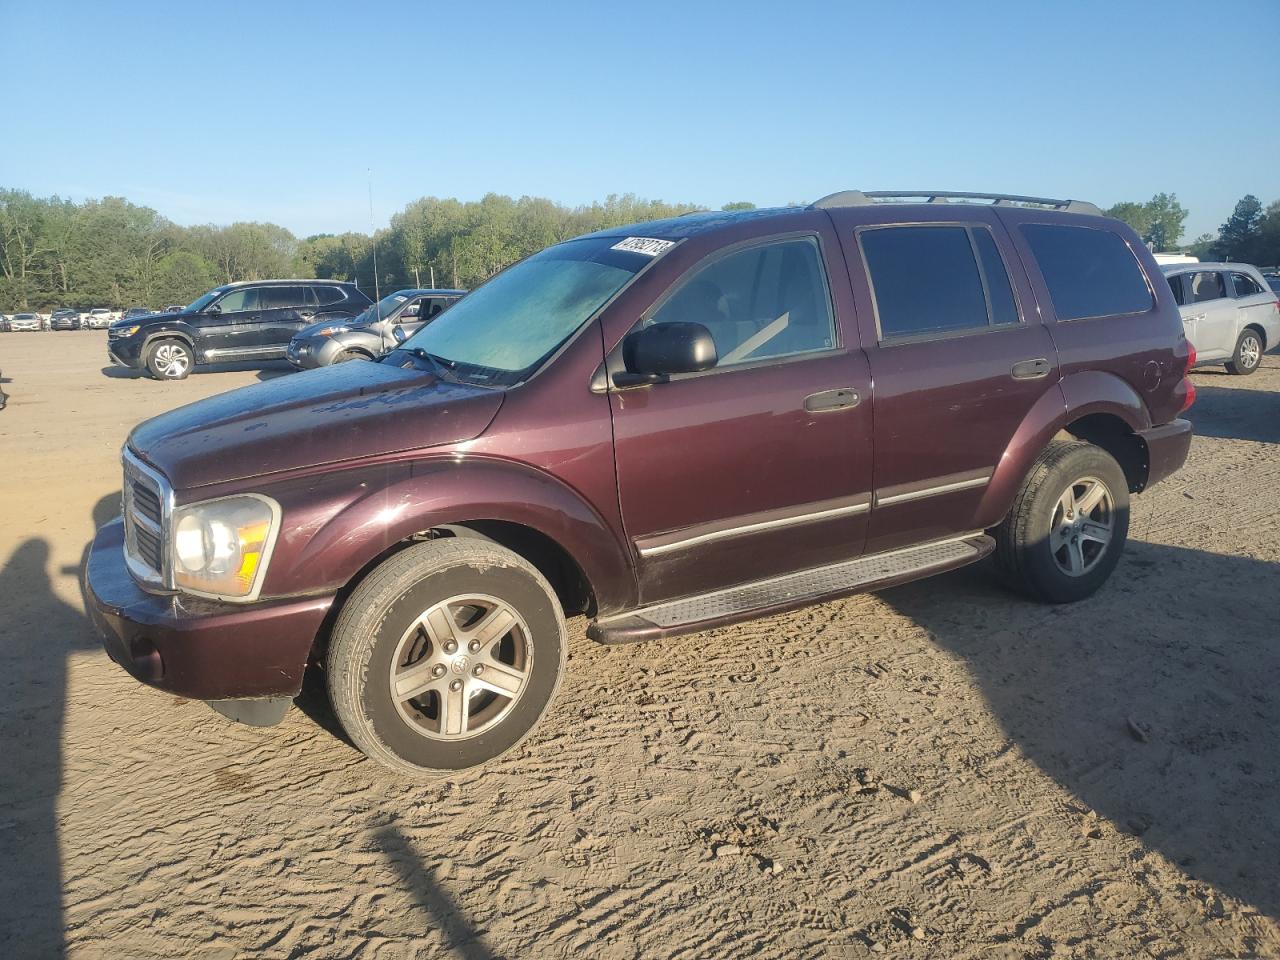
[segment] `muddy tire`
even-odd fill
[[[146,349],[146,366],[151,376],[158,380],[183,380],[189,375],[194,364],[194,354],[187,342],[174,338],[154,340]]]
[[[395,554],[367,576],[345,602],[335,624],[327,657],[327,687],[335,713],[356,746],[369,757],[400,774],[422,777],[466,769],[490,761],[521,742],[548,710],[564,672],[567,638],[562,612],[553,588],[533,566],[515,553],[483,540],[446,538],[423,542]]]
[[[1127,537],[1129,518],[1129,494],[1126,476],[1115,459],[1099,447],[1080,441],[1053,441],[1036,460],[1018,492],[1010,512],[995,531],[997,567],[1010,586],[1035,599],[1052,604],[1074,602],[1089,597],[1105,583],[1120,559]]]
[[[1245,328],[1239,335],[1232,359],[1225,364],[1227,371],[1234,375],[1249,375],[1255,372],[1260,367],[1264,347],[1262,336],[1254,328]]]

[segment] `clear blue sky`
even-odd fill
[[[685,2],[510,3],[270,2],[63,3],[56,0],[0,0],[0,41],[7,88],[0,114],[0,185],[79,199],[111,194],[148,204],[179,223],[274,220],[299,234],[369,228],[366,170],[372,169],[377,223],[424,194],[475,199],[487,192],[539,195],[575,205],[616,192],[717,207],[735,199],[766,205],[811,199],[840,188],[970,189],[1082,198],[1105,204],[1171,190],[1191,211],[1186,238],[1216,229],[1244,193],[1280,199],[1280,2],[931,3]]]

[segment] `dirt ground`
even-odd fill
[[[91,531],[117,511],[120,447],[132,425],[150,414],[284,371],[216,371],[167,385],[106,370],[102,332],[0,334],[0,365],[11,400],[0,431],[0,957],[154,958],[703,957],[1280,957],[1280,356],[1250,379],[1198,373],[1197,437],[1186,470],[1135,500],[1128,554],[1096,599],[1063,609],[1038,606],[1003,593],[982,568],[696,636],[612,650],[591,644],[576,623],[568,676],[546,721],[519,749],[484,770],[427,786],[395,780],[343,741],[321,696],[308,692],[279,728],[238,727],[197,703],[140,687],[107,659],[84,615],[77,573]]]

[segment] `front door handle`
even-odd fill
[[[1192,322],[1206,320],[1208,315],[1203,313],[1185,317],[1183,322]]]
[[[838,388],[809,395],[804,399],[804,409],[811,413],[826,412],[854,407],[861,401],[857,391],[852,388]]]
[[[1012,378],[1021,380],[1042,378],[1047,376],[1050,371],[1050,362],[1044,358],[1037,358],[1017,362],[1012,367],[1011,372]]]

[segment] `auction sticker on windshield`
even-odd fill
[[[614,245],[611,249],[620,251],[637,253],[652,257],[656,257],[667,249],[674,245],[674,241],[651,238],[635,237],[629,237]]]

